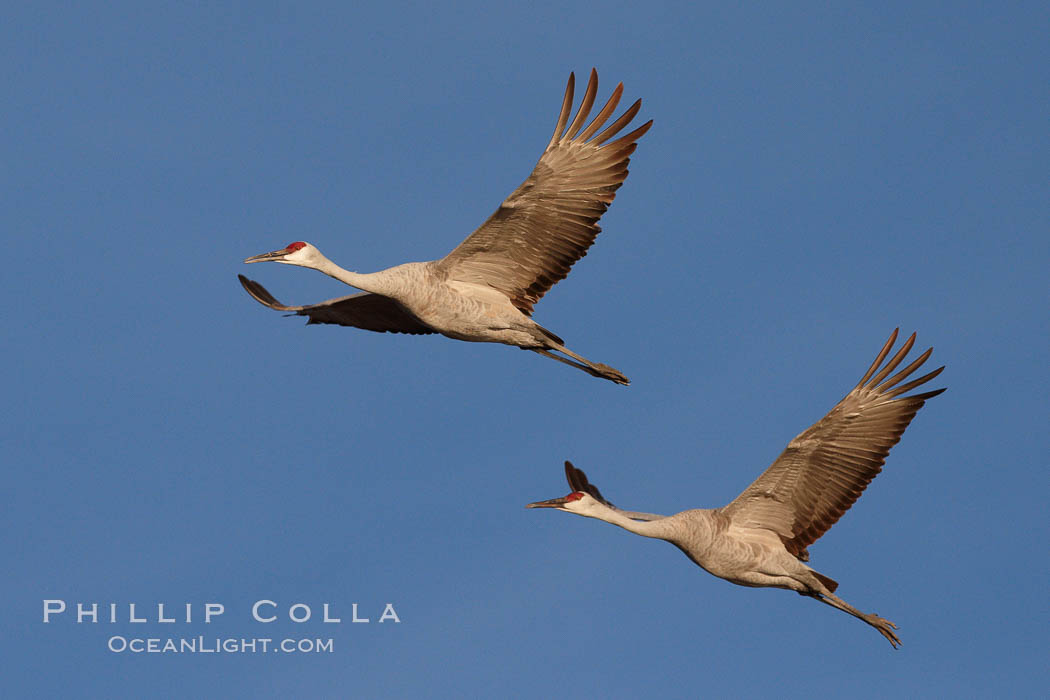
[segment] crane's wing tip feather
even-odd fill
[[[930,381],[940,375],[945,368],[944,365],[920,377],[898,386],[899,383],[907,379],[929,359],[933,351],[932,345],[892,377],[886,379],[887,375],[901,364],[914,345],[917,333],[913,332],[890,360],[879,370],[879,365],[891,351],[899,329],[895,329],[864,377],[857,389],[863,388],[881,395],[887,399],[895,398]]]
[[[579,490],[575,488],[577,476],[575,475],[581,470],[576,469],[570,460],[565,460],[564,467],[566,478],[569,485],[574,491]]]
[[[278,310],[295,310],[279,302],[261,284],[238,273],[238,279],[247,293],[259,303],[270,308]]]
[[[937,396],[947,391],[947,387],[942,387],[942,388],[923,393],[915,396],[914,398],[924,401]]]
[[[593,68],[585,92],[575,116],[562,138],[564,138],[570,141],[574,139],[584,125],[592,107],[597,94],[598,81],[596,72]]]
[[[610,147],[622,146],[627,144],[634,145],[640,138],[646,134],[653,124],[653,120],[651,119],[631,132],[625,135],[608,145]]]
[[[615,507],[608,500],[603,497],[598,488],[589,481],[584,471],[576,467],[566,459],[565,464],[565,470],[568,483],[573,492],[578,492],[587,493],[600,502],[610,507]]]

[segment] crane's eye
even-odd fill
[[[286,246],[286,251],[290,252],[295,252],[303,248],[307,245],[306,243],[301,241],[296,241],[298,242],[293,242]]]
[[[575,492],[570,494],[566,497],[566,501],[570,502],[573,501],[579,500],[585,495],[581,492]]]

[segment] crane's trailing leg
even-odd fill
[[[552,353],[547,350],[538,348],[524,348],[582,370],[596,377],[606,379],[625,386],[630,384],[630,380],[621,372],[607,365],[600,363],[593,363],[562,346],[551,349],[567,354],[579,362],[576,362]]]
[[[866,614],[861,612],[833,594],[825,590],[824,592],[802,593],[852,615],[872,626],[880,632],[891,644],[896,649],[901,645],[901,641],[894,632],[897,628],[895,624],[874,614]]]

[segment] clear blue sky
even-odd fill
[[[1047,519],[1048,348],[1050,15],[1045,3],[822,3],[801,8],[687,3],[631,7],[624,3],[381,4],[365,9],[345,3],[27,3],[9,7],[0,31],[0,229],[4,238],[3,459],[2,695],[71,697],[500,697],[1041,696],[1048,686]],[[583,77],[595,65],[602,100],[619,80],[653,120],[592,252],[537,307],[536,318],[584,356],[621,368],[634,382],[626,389],[513,348],[304,325],[256,305],[235,277],[248,272],[289,304],[347,294],[340,283],[302,268],[240,264],[248,256],[307,239],[344,267],[364,271],[443,256],[528,175],[550,135],[569,71]],[[785,591],[738,588],[703,573],[672,547],[564,513],[524,510],[525,503],[566,494],[561,462],[572,458],[618,506],[663,513],[725,504],[852,387],[894,326],[932,346],[947,392],[926,405],[863,498],[811,551],[814,567],[839,581],[843,598],[900,624],[901,651],[853,618]],[[137,654],[107,651],[109,638],[203,637],[333,639],[332,654]],[[74,611],[42,623],[43,600],[120,605],[120,623],[76,624]],[[311,605],[314,620],[254,623],[250,607],[258,600]],[[195,606],[193,623],[157,623],[156,603]],[[227,612],[207,626],[200,618],[209,601]],[[343,624],[317,622],[323,602]],[[153,619],[128,623],[129,602]],[[377,621],[391,602],[401,623]],[[350,623],[353,603],[370,624]]]

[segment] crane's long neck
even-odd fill
[[[358,273],[344,269],[323,256],[319,256],[321,259],[315,263],[314,268],[346,284],[368,292],[389,296],[393,290],[388,269],[374,273]]]
[[[636,534],[650,538],[669,539],[673,535],[668,518],[661,516],[655,516],[659,519],[649,520],[635,520],[629,517],[622,512],[599,503],[597,503],[589,512],[581,514],[608,522]]]

